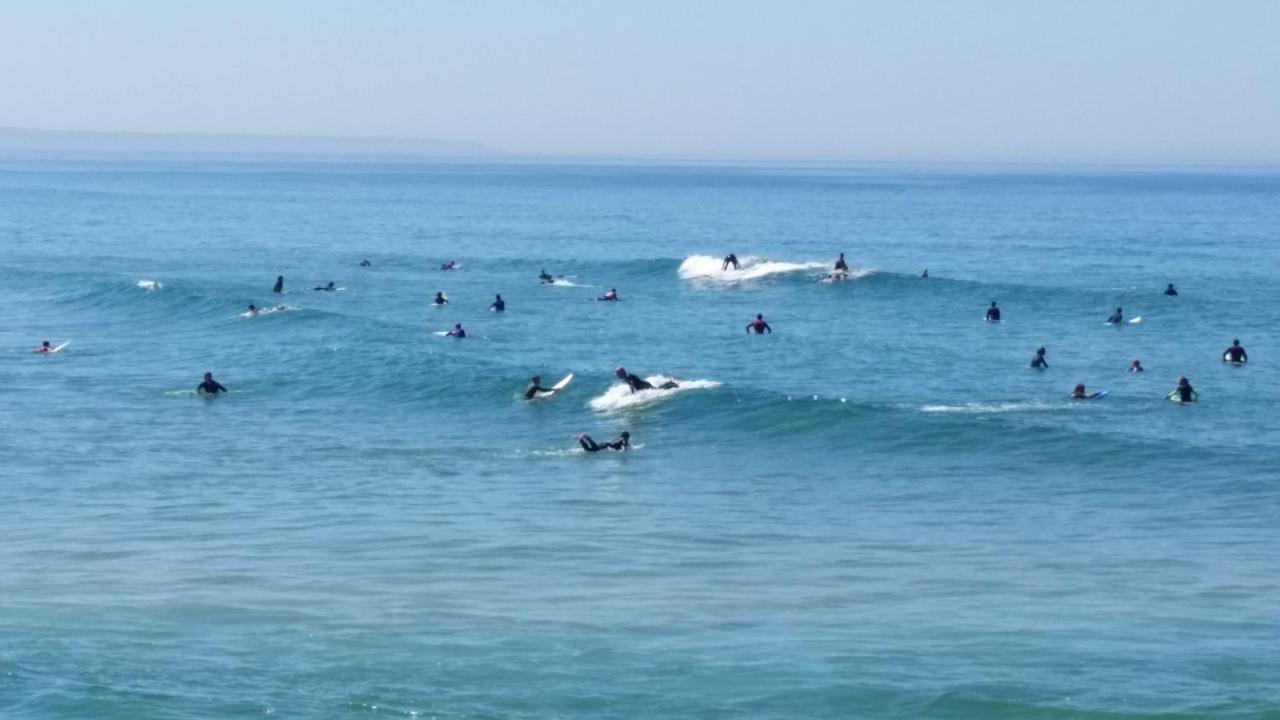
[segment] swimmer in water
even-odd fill
[[[198,394],[215,395],[219,393],[223,393],[228,392],[227,389],[215,380],[210,372],[206,372],[203,377],[203,381],[198,385],[196,390]]]
[[[247,310],[248,314],[252,316],[256,316],[259,312],[259,308],[258,308],[253,304],[249,304]]]
[[[599,301],[618,301],[618,295],[615,287],[611,289],[598,298]]]
[[[1097,399],[1101,394],[1101,392],[1097,392],[1090,394],[1087,393],[1084,384],[1077,384],[1073,390],[1070,397],[1073,399]]]
[[[986,321],[991,322],[1001,322],[1001,312],[995,301],[992,301],[991,306],[987,309],[985,317]]]
[[[434,299],[432,301],[434,305],[443,305],[448,304],[448,300],[446,295],[442,292],[437,292]]]
[[[467,334],[459,322],[445,335],[459,339],[463,339],[467,337]]]
[[[283,293],[284,289],[284,279],[283,275],[278,276],[273,288],[273,293]]]
[[[1123,315],[1122,308],[1117,307],[1115,312],[1107,319],[1107,324],[1116,325],[1122,324],[1123,320]]]
[[[489,307],[490,310],[494,312],[505,312],[505,302],[500,294],[497,294],[494,300]]]
[[[48,340],[42,342],[41,346],[40,346],[33,351],[35,353],[51,353],[53,350]]]
[[[623,431],[617,439],[610,442],[600,443],[596,443],[589,435],[583,434],[575,436],[585,452],[593,453],[605,450],[609,450],[622,451],[630,448],[630,435],[628,431]]]
[[[1175,400],[1182,403],[1188,403],[1198,401],[1198,394],[1190,384],[1187,378],[1184,376],[1179,378],[1177,385],[1166,397],[1171,400]]]
[[[366,258],[359,263],[360,268],[361,267],[366,268],[371,266],[371,265],[370,261]]]
[[[555,278],[553,276],[546,272],[545,268],[540,271],[539,278],[541,283],[546,284],[552,284],[555,282]]]
[[[1045,357],[1046,353],[1046,347],[1039,347],[1036,351],[1030,363],[1030,367],[1038,369],[1048,369],[1049,367]]]
[[[313,289],[316,291],[324,291],[331,292],[336,290],[335,283],[331,280],[327,285],[323,286],[318,286]]]
[[[1145,372],[1145,368],[1141,365],[1140,360],[1134,359],[1129,367],[1128,372],[1133,373],[1138,373]]]
[[[849,273],[849,268],[845,260],[843,252],[840,252],[838,257],[834,265],[834,271],[838,272]]]
[[[772,333],[772,328],[767,322],[763,320],[762,314],[757,314],[754,320],[750,322],[746,325],[746,331],[749,335],[753,331],[757,334]]]
[[[456,269],[456,262],[451,260],[439,266],[441,271],[447,271]]]
[[[524,393],[524,397],[527,401],[541,395],[554,394],[556,391],[551,388],[547,388],[540,385],[541,379],[541,375],[535,375],[531,377],[530,382]]]
[[[731,253],[726,256],[722,264],[722,271],[727,271],[731,264],[734,270],[739,270],[740,267],[738,259],[734,253]]]
[[[1178,292],[1175,288],[1173,283],[1168,283],[1166,289],[1163,294],[1167,296],[1178,296]]]
[[[1229,362],[1243,364],[1248,362],[1248,356],[1246,351],[1240,344],[1240,340],[1234,339],[1232,345],[1223,352],[1223,362]]]
[[[658,387],[657,387],[633,374],[629,374],[624,367],[619,366],[615,371],[615,375],[620,379],[627,383],[633,393],[642,390],[665,389],[674,389],[680,387],[673,381],[669,381]]]

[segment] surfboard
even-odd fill
[[[554,392],[558,392],[564,389],[572,380],[574,376],[572,372],[567,374],[551,388]]]
[[[49,351],[52,353],[57,353],[70,344],[71,340],[68,340]]]
[[[1136,316],[1127,321],[1130,324],[1140,324],[1143,320],[1142,316]]]
[[[1110,392],[1106,390],[1095,392],[1091,397],[1091,399],[1100,399],[1106,397]]]

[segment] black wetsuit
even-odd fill
[[[214,395],[218,394],[220,392],[227,392],[227,389],[215,380],[204,380],[197,388],[197,392],[205,394]]]
[[[282,293],[283,291],[284,281],[282,276],[279,276],[273,288],[273,293]]]
[[[505,309],[505,301],[499,297],[492,303],[490,307],[493,311],[498,312],[503,312]]]
[[[1116,325],[1121,324],[1123,320],[1122,313],[1118,312],[1111,315],[1108,319],[1106,323]]]
[[[722,271],[727,269],[731,264],[735,270],[740,269],[739,262],[735,254],[730,253],[724,260],[722,266]]]
[[[433,300],[433,304],[438,305],[448,304],[448,300],[442,294],[438,294]]]
[[[535,398],[540,393],[545,394],[555,392],[550,388],[546,388],[534,383],[530,383],[524,394],[526,400]]]
[[[334,291],[337,289],[332,282],[326,286],[319,286],[314,288],[315,291]]]
[[[461,328],[454,328],[447,333],[447,336],[454,337],[454,338],[463,339],[467,337],[465,330]]]
[[[1001,320],[1001,310],[997,307],[990,307],[986,313],[986,321],[997,322]]]
[[[366,259],[361,261],[360,266],[361,267],[370,267],[371,265],[370,261]]]
[[[835,271],[844,272],[848,272],[849,270],[847,263],[842,259],[836,260],[836,262],[834,267]]]
[[[1248,357],[1243,347],[1237,345],[1233,345],[1224,352],[1224,359],[1236,363],[1248,362]]]
[[[1178,294],[1177,290],[1173,286],[1169,286],[1163,293],[1167,296],[1177,296]]]
[[[1187,403],[1193,402],[1195,399],[1195,391],[1189,383],[1185,385],[1180,385],[1175,388],[1174,393],[1178,398],[1180,402]]]
[[[629,440],[621,437],[614,441],[597,444],[589,435],[584,435],[578,438],[581,445],[584,451],[592,453],[607,450],[616,450],[621,451],[629,448]]]
[[[617,301],[619,296],[615,293],[610,292],[603,295],[598,298],[599,301]]]
[[[1033,358],[1030,364],[1031,368],[1045,369],[1049,368],[1044,354],[1037,353]]]
[[[633,392],[644,390],[651,390],[656,388],[652,384],[644,380],[633,374],[629,374],[625,376],[625,381],[630,387]],[[673,381],[669,381],[656,389],[672,389],[680,387]]]

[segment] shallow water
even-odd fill
[[[972,169],[720,168],[358,165],[55,161],[0,164],[0,503],[6,510],[0,554],[0,713],[9,718],[358,717],[699,717],[703,718],[1276,717],[1280,712],[1280,630],[1277,327],[1280,316],[1280,177],[1264,174],[1010,172]],[[637,399],[614,385],[617,367],[697,384]],[[591,456],[575,450],[575,433],[608,438],[631,430],[635,451]],[[576,378],[560,397],[529,404],[518,399],[532,372],[551,382],[570,371]],[[1191,378],[1202,400],[1189,408],[1162,400],[1180,374]],[[212,400],[191,392],[207,369],[232,391]],[[849,281],[820,282],[838,250],[856,269]],[[1218,360],[1236,336],[1254,361],[1238,368]],[[1066,399],[1076,382],[1111,393],[1098,403]],[[1109,328],[1103,321],[1118,304],[1143,323]],[[757,338],[744,329],[758,311],[776,332]],[[42,339],[72,344],[53,357],[30,353]],[[1036,346],[1048,347],[1049,371],[1026,367]],[[730,250],[747,264],[737,274],[717,271]],[[1005,311],[1001,325],[981,321],[992,299]],[[433,336],[460,322],[467,340]],[[245,318],[247,304],[286,309]],[[538,284],[541,268],[569,282]],[[508,311],[486,311],[498,291]],[[593,300],[616,286],[619,303]],[[269,292],[280,273],[288,293]]]

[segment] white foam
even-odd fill
[[[695,255],[684,259],[679,268],[678,273],[681,279],[730,283],[742,282],[760,279],[769,276],[817,269],[828,267],[828,263],[818,262],[795,263],[772,261],[765,258],[751,257],[741,258],[739,262],[741,268],[736,270],[731,267],[727,270],[722,269],[724,259],[709,256]]]
[[[145,279],[141,279],[136,282],[136,287],[144,290],[151,291],[162,289],[164,285],[157,281]]]
[[[238,317],[246,319],[264,315],[268,315],[284,311],[290,311],[297,310],[296,307],[284,305],[276,305],[278,306],[260,308],[254,313],[247,311],[239,314]]]
[[[1050,408],[1058,407],[1042,401],[1025,401],[1021,402],[978,402],[955,405],[926,405],[920,406],[919,411],[927,413],[982,414],[991,414],[1052,409]]]
[[[709,380],[679,380],[665,375],[654,375],[644,379],[655,387],[655,389],[632,392],[627,383],[618,383],[610,387],[605,393],[590,400],[588,404],[591,409],[601,412],[612,412],[644,406],[660,401],[685,391],[718,387],[721,383]],[[673,380],[678,384],[678,388],[666,389],[657,389],[661,385]]]
[[[866,268],[852,268],[848,271],[830,272],[820,279],[820,282],[829,284],[860,279],[877,273],[874,269]]]

